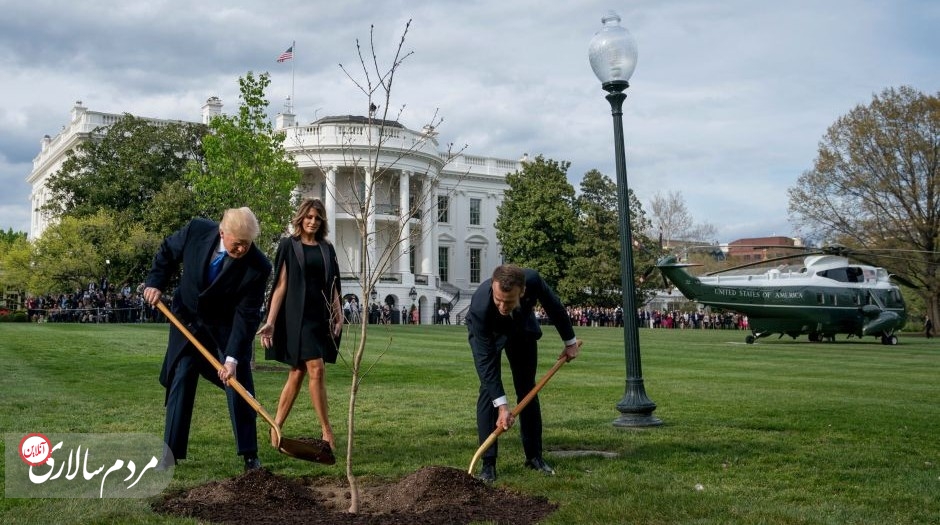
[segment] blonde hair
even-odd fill
[[[260,233],[260,227],[257,219],[253,212],[247,207],[227,209],[224,213],[220,225],[220,229],[235,238],[245,240],[256,240]]]

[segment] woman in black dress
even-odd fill
[[[280,239],[275,258],[275,283],[267,310],[267,321],[258,331],[266,351],[266,359],[279,361],[291,367],[279,399],[275,420],[278,427],[283,427],[306,376],[312,403],[321,425],[323,439],[335,450],[335,441],[329,421],[324,362],[335,363],[343,324],[339,270],[335,249],[325,238],[327,233],[326,210],[320,199],[305,199],[298,208],[291,222],[294,235]]]

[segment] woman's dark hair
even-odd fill
[[[294,216],[291,220],[291,224],[294,232],[294,236],[299,236],[302,229],[303,221],[307,216],[312,208],[314,209],[319,217],[321,222],[320,226],[315,234],[315,238],[318,242],[324,239],[328,233],[328,226],[325,207],[323,203],[320,199],[312,198],[307,198],[299,206]]]

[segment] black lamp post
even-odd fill
[[[373,287],[370,292],[370,296],[371,300],[373,303],[377,300],[377,296],[378,296],[377,292]]]
[[[610,104],[614,123],[615,156],[617,178],[621,256],[621,278],[623,302],[625,359],[627,376],[624,398],[615,406],[622,415],[612,423],[618,427],[644,427],[661,425],[662,421],[651,414],[657,406],[646,395],[642,377],[635,297],[632,239],[622,121],[622,105],[627,96],[622,92],[629,87],[629,80],[635,68],[637,59],[637,47],[632,35],[620,25],[620,17],[612,11],[602,18],[603,28],[595,34],[589,45],[589,56],[592,68],[608,95],[606,97]]]

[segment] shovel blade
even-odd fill
[[[295,458],[328,465],[333,465],[337,461],[332,450],[326,442],[313,442],[282,437],[280,440],[278,450],[287,455]]]

